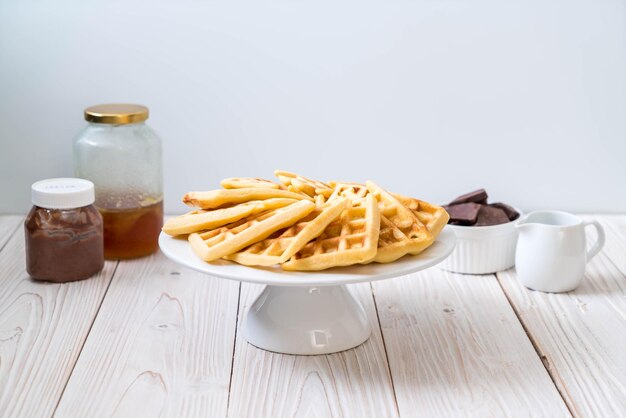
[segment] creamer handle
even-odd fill
[[[593,258],[603,247],[605,243],[605,233],[603,228],[601,224],[597,221],[586,221],[582,223],[586,229],[587,226],[594,226],[597,232],[597,237],[596,241],[593,245],[587,252],[587,262]]]

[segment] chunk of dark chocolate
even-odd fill
[[[471,202],[475,203],[486,204],[488,196],[487,192],[483,189],[478,189],[478,190],[462,195],[453,200],[449,205],[454,205]]]
[[[480,206],[480,210],[479,210],[476,223],[473,225],[478,226],[488,226],[501,224],[509,222],[509,219],[507,215],[504,210],[499,208],[484,205]]]
[[[519,213],[512,207],[508,205],[501,202],[496,202],[498,203],[492,203],[488,206],[493,207],[501,209],[505,212],[509,220],[512,221],[518,218],[519,217]]]
[[[475,223],[480,209],[481,205],[472,202],[455,205],[449,205],[445,207],[447,212],[450,216],[450,221],[463,225],[471,225]]]

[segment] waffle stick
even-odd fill
[[[272,199],[251,201],[227,208],[211,210],[196,210],[170,219],[166,221],[162,229],[166,233],[173,236],[187,234],[204,230],[211,230],[239,220],[251,215],[265,211],[280,208],[298,202],[298,200],[282,198],[276,198]]]
[[[275,189],[288,190],[283,184],[279,184],[269,180],[258,178],[254,178],[244,177],[242,178],[228,178],[221,181],[220,184],[223,188],[228,189],[255,188],[264,188]]]
[[[277,231],[294,224],[298,220],[306,216],[317,207],[306,199],[285,207],[261,213],[213,230],[202,233],[193,233],[189,235],[188,239],[195,253],[205,261],[212,261],[234,253],[254,243],[261,241]]]
[[[264,200],[274,198],[285,198],[301,200],[303,199],[312,200],[310,197],[285,190],[266,188],[261,188],[251,187],[253,188],[229,189],[224,189],[201,192],[189,192],[183,198],[183,203],[189,206],[204,209],[213,209],[228,205],[231,205],[248,202],[254,200]]]
[[[327,198],[333,193],[333,189],[327,184],[323,182],[306,178],[297,174],[281,170],[275,170],[274,174],[284,185],[288,187],[288,190],[294,191],[306,194],[307,196],[314,197],[317,195],[321,195]]]
[[[414,254],[421,252],[431,244],[447,223],[449,216],[444,208],[413,198],[385,191],[376,185],[377,190],[383,191],[398,201],[393,203],[393,199],[388,199],[386,203],[379,203],[381,211],[381,231],[379,237],[379,253],[374,261],[381,262],[389,262],[401,257],[403,252]],[[432,240],[427,237],[421,245],[417,242],[412,242],[407,237],[407,230],[403,231],[408,225],[418,233],[422,228],[418,224],[413,226],[413,220],[405,221],[411,217],[401,207],[402,205],[409,209],[421,223],[425,225],[432,235]],[[328,183],[344,195],[354,195],[361,196],[369,191],[365,185],[356,183],[332,181]],[[396,209],[403,213],[404,221],[402,216],[391,216]],[[389,218],[393,219],[396,223],[392,222]]]
[[[407,208],[389,193],[369,180],[366,184],[368,190],[377,198],[381,216],[381,220],[377,254],[373,261],[381,263],[386,263],[394,261],[407,254],[418,254],[434,242],[434,236],[422,222]]]
[[[444,208],[421,200],[394,193],[391,193],[395,198],[412,212],[430,231],[436,238],[449,220],[449,215]]]
[[[350,200],[350,206],[343,210],[339,218],[328,225],[321,235],[307,244],[288,261],[280,266],[286,270],[321,270],[338,266],[344,266],[371,261],[376,256],[380,221],[378,205],[373,195],[368,194],[363,198]],[[332,195],[328,202],[335,201],[339,197]]]
[[[330,182],[333,186],[333,193],[329,199],[331,199],[340,196],[350,199],[354,202],[358,202],[365,198],[370,192],[365,185],[360,184],[356,183],[340,182]]]
[[[309,242],[323,233],[327,226],[341,215],[348,203],[347,199],[339,198],[328,202],[318,207],[311,213],[284,230],[275,233],[267,239],[256,243],[239,252],[229,255],[224,258],[246,265],[255,266],[266,266],[283,263],[300,250]]]
[[[443,207],[436,205],[414,198],[391,192],[388,192],[394,197],[417,217],[419,221],[423,223],[436,238],[442,230],[449,220],[449,215]],[[354,193],[359,195],[363,195],[363,189],[367,187],[364,184],[344,182],[332,181],[328,184],[335,188],[338,186],[343,190],[349,190],[352,186]]]

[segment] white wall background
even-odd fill
[[[486,187],[493,199],[509,202],[524,209],[557,208],[574,211],[626,212],[626,3],[622,0],[529,0],[500,1],[458,0],[369,1],[278,0],[250,1],[0,1],[0,214],[27,211],[31,183],[42,178],[71,175],[71,138],[83,126],[82,108],[102,102],[139,102],[151,107],[150,123],[164,139],[166,211],[179,212],[186,208],[178,201],[187,190],[215,188],[221,178],[231,176],[271,176],[274,168],[293,170],[312,177],[361,181],[370,178],[390,189],[440,203],[478,187]]]

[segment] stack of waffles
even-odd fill
[[[204,192],[188,192],[182,202],[196,209],[188,213],[168,220],[163,227],[164,232],[173,236],[186,235],[195,253],[205,261],[210,262],[221,258],[250,266],[264,266],[279,265],[285,270],[321,270],[333,267],[374,262],[390,263],[406,255],[418,255],[432,244],[449,219],[448,213],[441,207],[413,198],[386,191],[371,181],[362,184],[333,181],[326,183],[288,172],[276,170],[275,174],[279,182],[254,178],[229,178],[221,182],[223,189]]]

